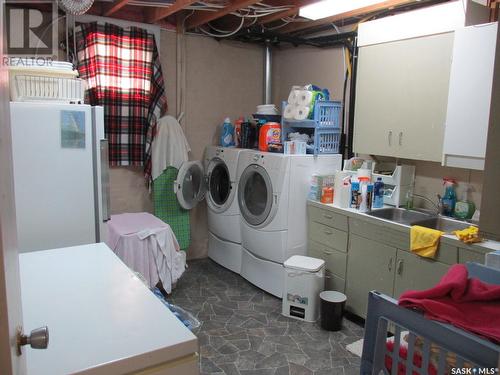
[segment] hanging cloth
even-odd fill
[[[164,84],[162,71],[154,36],[145,30],[136,27],[124,28],[108,23],[103,25],[95,22],[78,26],[76,36],[79,74],[88,84],[87,98],[91,105],[99,105],[104,107],[105,132],[109,143],[109,158],[111,166],[143,166],[146,179],[150,182],[151,168],[151,145],[156,133],[157,120],[166,106],[166,99],[164,95]]]
[[[169,166],[179,169],[183,163],[188,161],[188,154],[191,150],[183,131],[178,121],[173,117],[168,115],[159,119],[157,129],[157,136],[156,136],[152,146],[152,179],[154,180]]]
[[[185,250],[189,247],[191,238],[190,233],[190,216],[189,211],[182,208],[179,203],[174,189],[174,182],[177,178],[178,170],[170,166],[161,173],[157,178],[153,180],[153,193],[154,215],[166,223],[169,224],[177,239],[181,250]]]

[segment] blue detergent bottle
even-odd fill
[[[226,117],[222,126],[220,143],[222,147],[233,147],[235,146],[234,139],[234,126],[232,125],[229,117]]]
[[[445,187],[445,191],[443,197],[441,198],[442,206],[442,214],[446,216],[452,216],[454,212],[455,204],[457,199],[456,190],[455,192],[456,181],[451,178],[444,178],[443,183]]]
[[[373,208],[382,208],[384,204],[384,184],[381,177],[378,177],[376,183],[375,181],[374,187]]]

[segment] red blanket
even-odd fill
[[[469,279],[465,265],[458,264],[451,267],[448,272],[435,287],[422,291],[408,291],[402,294],[399,300],[399,305],[422,310],[427,318],[452,324],[458,327],[472,332],[500,343],[500,285],[488,284],[474,278]]]

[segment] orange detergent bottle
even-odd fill
[[[267,122],[260,128],[259,135],[259,151],[270,151],[269,145],[281,145],[281,124],[274,122]]]

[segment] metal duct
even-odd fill
[[[272,98],[272,54],[271,46],[269,42],[270,41],[266,41],[265,47],[264,76],[264,104],[271,104]]]

